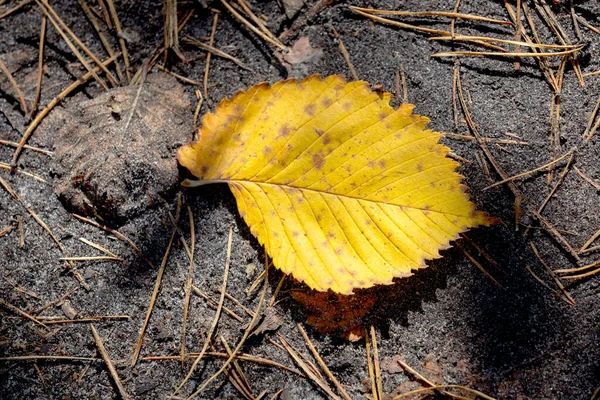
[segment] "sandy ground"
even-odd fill
[[[376,329],[384,393],[398,393],[420,386],[395,363],[397,356],[437,383],[465,385],[502,399],[589,399],[600,384],[600,281],[598,277],[564,283],[577,305],[571,306],[538,283],[526,269],[527,265],[549,285],[555,286],[529,247],[532,241],[552,269],[569,268],[597,261],[597,254],[587,254],[579,265],[560,243],[527,213],[520,222],[534,226],[526,236],[514,229],[513,196],[504,186],[482,191],[491,182],[478,161],[482,153],[477,143],[445,139],[454,153],[470,161],[460,168],[478,207],[503,220],[503,224],[470,232],[469,236],[508,272],[505,277],[465,242],[464,247],[483,264],[505,289],[488,280],[456,247],[409,279],[367,292],[375,304],[361,322]],[[256,83],[312,74],[350,74],[331,29],[338,30],[360,78],[394,91],[396,71],[404,67],[409,102],[416,104],[416,112],[430,117],[432,130],[470,134],[464,121],[454,131],[452,96],[453,59],[429,57],[434,52],[453,50],[451,45],[427,41],[428,36],[374,23],[352,14],[341,1],[305,21],[310,4],[290,23],[276,2],[252,2],[257,12],[268,17],[268,25],[275,34],[299,25],[298,32],[284,43],[291,46],[299,37],[308,37],[312,46],[321,49],[323,55],[286,69],[269,46],[242,26],[216,1],[210,5],[221,10],[214,44],[249,65],[251,72],[217,56],[212,58],[208,94],[201,113],[209,112],[220,99]],[[18,167],[43,176],[47,184],[1,169],[1,176],[46,223],[71,256],[101,255],[78,239],[84,237],[124,258],[123,262],[82,262],[77,267],[92,290],[80,288],[68,298],[69,304],[49,308],[38,315],[66,318],[73,309],[81,317],[127,315],[131,318],[94,322],[128,394],[139,399],[166,398],[184,377],[192,361],[183,369],[178,361],[140,361],[132,369],[130,361],[171,230],[166,210],[175,211],[174,199],[124,223],[118,230],[136,243],[154,268],[116,237],[74,218],[62,205],[54,192],[53,159],[41,154],[25,150]],[[535,61],[525,59],[516,73],[511,59],[463,58],[460,73],[474,120],[483,136],[507,140],[505,133],[517,134],[530,145],[490,145],[491,152],[510,176],[545,164],[551,158],[548,138],[552,92]],[[223,276],[229,228],[233,229],[233,246],[227,291],[250,309],[257,307],[259,289],[247,297],[246,290],[262,270],[263,252],[236,211],[235,201],[226,186],[210,186],[182,192],[194,215],[196,235],[194,284],[216,300]],[[25,242],[21,247],[17,228],[0,238],[0,299],[23,310],[35,310],[79,286],[66,269],[57,246],[20,204],[0,190],[0,230],[22,217]],[[117,398],[118,393],[104,363],[67,361],[0,361],[0,399]],[[53,355],[96,357],[96,347],[88,323],[52,325],[46,330],[2,307],[0,314],[0,356]],[[140,356],[177,355],[179,351],[187,256],[176,238]],[[600,183],[599,144],[597,137],[586,145],[580,140],[598,95],[598,77],[589,77],[581,89],[571,67],[567,65],[561,105],[561,154],[576,148],[575,166]],[[600,226],[598,192],[571,169],[542,214],[578,249]],[[33,7],[28,6],[0,21],[0,56],[19,83],[30,106],[35,92],[40,15]],[[353,343],[308,327],[308,335],[335,376],[346,386],[353,399],[371,394],[364,340]],[[162,42],[161,2],[117,1],[116,5],[129,41],[130,57],[136,65]],[[244,362],[240,363],[256,396],[266,390],[266,399],[285,388],[280,398],[327,398],[315,384],[279,368]],[[46,104],[83,72],[79,63],[49,23],[41,104]],[[285,283],[275,308],[283,323],[277,332],[311,360],[295,322],[305,323],[310,313],[290,297],[290,290],[304,288]],[[27,125],[11,87],[2,75],[0,103],[0,138],[18,142]],[[199,351],[215,310],[195,294],[191,300],[187,334],[187,351]],[[95,53],[104,55],[100,42],[76,2],[68,1],[56,6],[63,19]],[[242,350],[299,369],[290,357],[271,342],[279,338],[272,332],[251,337]],[[224,314],[215,335],[234,347],[251,318],[237,305],[229,300],[224,304],[242,318],[242,323]],[[422,1],[351,1],[357,5],[416,10],[452,10],[454,2]],[[551,191],[544,173],[517,182],[517,186],[535,209]],[[205,40],[210,33],[213,13],[199,4],[181,34]],[[507,20],[502,2],[462,1],[460,11]],[[583,29],[588,46],[580,64],[585,73],[599,70],[600,36]],[[513,28],[457,21],[457,32],[513,38]],[[242,398],[234,386],[221,375],[198,398]],[[182,394],[189,394],[221,366],[222,360],[203,361]],[[202,57],[190,64],[173,64],[172,71],[201,82],[206,60]],[[92,81],[57,107],[64,110],[103,91]],[[28,144],[50,149],[56,130],[50,124],[34,133]],[[595,26],[600,25],[598,2],[577,2],[577,11]],[[266,299],[274,292],[282,274],[271,270]],[[0,161],[9,163],[14,149],[0,145]],[[426,25],[448,30],[448,23],[427,18]],[[191,46],[181,47],[188,58],[203,54]],[[12,282],[38,295],[38,299],[14,289]],[[181,228],[189,242],[188,220],[182,217]],[[568,15],[560,13],[564,26],[571,27]],[[258,265],[257,272],[247,274],[248,264]],[[540,27],[541,36],[552,43],[550,34]],[[195,105],[192,85],[186,89]]]

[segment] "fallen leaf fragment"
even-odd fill
[[[318,61],[323,53],[322,49],[313,47],[310,43],[308,37],[300,37],[294,44],[293,46],[284,52],[279,50],[276,55],[280,62],[285,66],[288,71],[291,71],[296,66],[300,64],[314,62]]]
[[[300,81],[290,79],[273,84],[261,83],[222,101],[213,113],[205,115],[197,142],[181,147],[177,155],[179,162],[200,180],[183,182],[189,187],[213,183],[227,183],[235,196],[240,213],[273,260],[275,266],[316,290],[351,294],[353,289],[392,283],[393,278],[409,276],[412,270],[425,267],[425,260],[441,257],[439,250],[448,248],[458,234],[478,225],[489,225],[496,220],[475,209],[461,183],[462,176],[455,172],[458,163],[446,157],[450,149],[438,143],[441,134],[425,129],[429,119],[412,113],[413,105],[403,104],[396,110],[390,106],[391,93],[373,92],[365,81],[347,82],[342,75],[325,77],[311,76]]]
[[[255,335],[257,336],[270,331],[276,331],[283,323],[283,321],[274,307],[269,307],[264,310],[264,315],[260,323],[256,323],[251,335]]]
[[[293,299],[307,309],[308,313],[306,323],[316,329],[319,333],[323,334],[338,333],[340,337],[355,342],[364,336],[365,328],[363,318],[373,307],[376,301],[377,297],[375,293],[367,292],[363,291],[359,293],[349,296],[325,292],[307,291],[293,291],[289,293]]]

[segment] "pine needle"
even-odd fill
[[[204,92],[204,98],[208,99],[208,81],[212,52],[207,52],[206,59],[206,63],[204,76],[203,80]],[[209,40],[209,47],[213,47],[214,43],[214,39],[216,31],[219,14],[218,12],[215,12],[211,29],[211,34]],[[196,121],[197,117],[195,113],[194,121]],[[197,122],[194,122],[195,127]],[[199,106],[197,110],[199,111]]]
[[[16,93],[20,103],[20,106],[23,112],[23,114],[27,114],[27,106],[24,98],[19,86],[10,72],[3,61],[0,59],[0,69],[6,76]]]
[[[6,164],[2,162],[0,162],[0,168],[8,170],[27,176],[36,180],[43,183],[47,183],[47,181],[42,177],[34,173],[25,171],[21,169],[11,167],[9,164]]]
[[[84,238],[79,238],[80,241],[94,248],[99,250],[112,257],[116,258],[120,258],[112,252],[101,246]]]
[[[373,9],[351,6],[348,7],[353,11],[361,11],[365,13],[400,16],[417,17],[443,17],[457,19],[475,20],[476,21],[494,23],[504,25],[513,25],[513,22],[484,17],[476,15],[453,12],[437,11],[418,11],[420,12],[391,10]]]
[[[499,287],[504,290],[505,288],[494,278],[483,267],[475,258],[460,245],[459,246],[463,251],[463,252],[472,263],[489,279]]]
[[[109,56],[112,57],[115,55],[114,49],[101,28],[99,23],[90,8],[84,0],[77,0],[98,35],[103,46]],[[123,81],[124,77],[121,68],[120,64],[117,59],[114,60],[115,67],[119,81]],[[110,23],[110,19],[107,13],[107,19]],[[103,9],[105,12],[106,10],[104,7]],[[109,28],[113,28],[110,25]]]
[[[54,153],[51,151],[28,145],[24,145],[23,148],[26,149],[43,154],[50,157],[53,156]],[[16,148],[19,146],[19,143],[6,140],[2,139],[0,139],[0,144]]]
[[[265,257],[265,271],[266,273],[262,292],[255,312],[250,322],[238,344],[231,355],[218,371],[205,381],[192,395],[187,398],[187,400],[191,400],[199,394],[215,379],[222,373],[223,373],[236,356],[244,344],[255,324],[257,320],[264,301],[268,285],[268,269],[269,267],[267,254]]]
[[[375,380],[378,394],[378,398],[382,400],[384,399],[382,383],[381,377],[381,373],[379,361],[379,354],[375,330],[372,325],[370,329],[371,337],[371,341],[373,349],[373,356],[375,375]]]
[[[353,65],[350,59],[350,56],[343,42],[341,37],[338,33],[336,29],[332,26],[332,30],[335,37],[337,39],[340,51],[345,61],[353,79],[354,80],[358,82],[359,78]]]
[[[563,296],[561,296],[565,301],[571,305],[575,305],[576,304],[573,298],[569,294],[562,283],[557,277],[555,273],[557,271],[552,271],[549,267],[544,261],[539,253],[537,248],[534,243],[530,241],[530,245],[536,256],[540,262],[544,267],[548,273],[562,292]]]
[[[187,36],[182,39],[183,43],[195,46],[216,56],[218,56],[232,61],[245,70],[252,71],[251,68],[246,65],[236,58],[223,51],[202,42],[197,39]]]
[[[223,5],[228,9],[231,14],[243,24],[260,37],[267,42],[282,50],[287,49],[278,39],[266,34],[257,28],[241,15],[225,0],[220,0]]]
[[[537,58],[542,57],[548,57],[569,55],[574,54],[578,52],[584,48],[581,46],[573,49],[558,52],[542,53],[514,52],[489,52],[467,51],[446,52],[436,53],[431,55],[431,57],[453,57],[466,56],[478,57],[482,56],[491,57],[533,57]]]
[[[194,220],[192,211],[189,205],[187,207],[190,229],[190,257],[185,288],[185,295],[182,321],[181,342],[180,353],[181,367],[184,368],[186,340],[186,332],[187,320],[189,308],[191,292],[191,287],[193,283],[194,267],[195,265],[194,260],[195,238]]]
[[[565,45],[543,44],[539,44],[527,42],[503,39],[484,36],[455,35],[454,37],[446,36],[432,37],[427,40],[434,41],[454,41],[458,42],[462,41],[471,42],[481,41],[488,42],[495,42],[509,44],[519,46],[534,48],[554,49],[567,50],[572,50],[581,49],[581,45]]]
[[[494,398],[474,389],[465,386],[459,385],[436,385],[425,388],[415,389],[401,394],[396,396],[391,399],[395,400],[421,393],[429,391],[433,391],[449,389],[459,389],[470,393],[487,400],[495,400]],[[456,398],[460,398],[456,395],[448,392],[443,392],[448,396]]]
[[[90,328],[98,349],[109,371],[109,372],[115,383],[121,396],[124,400],[128,400],[129,397],[118,375],[115,367],[110,358],[98,333],[93,324],[90,324]]]
[[[126,44],[116,9],[114,5],[113,0],[105,0],[108,4],[108,10],[112,19],[118,39],[125,66],[125,70],[128,81],[131,81],[129,66],[130,67],[129,61]]]
[[[323,390],[331,399],[336,400],[341,400],[339,396],[337,396],[327,384],[320,379],[308,365],[298,354],[282,336],[278,336],[285,349],[290,355],[295,362],[296,362],[309,378],[313,382]]]
[[[562,269],[554,271],[555,272],[559,274],[566,274],[570,273],[579,272],[599,266],[600,266],[600,261],[596,261],[596,262],[580,267],[576,268],[566,269]],[[565,278],[567,277],[562,277]]]
[[[282,369],[283,370],[291,372],[302,377],[307,377],[306,375],[295,369],[265,358],[243,353],[239,353],[235,355],[235,359],[264,365]],[[179,361],[179,355],[174,356],[151,356],[143,357],[140,361],[164,361],[168,360],[175,361]],[[231,354],[219,352],[206,351],[205,356],[210,357],[227,358],[231,357]],[[201,353],[187,353],[185,358],[196,358]]]
[[[119,85],[116,79],[97,57],[71,30],[54,10],[47,0],[35,0],[42,12],[49,20],[62,37],[65,42],[81,63],[94,77],[103,88],[108,90],[108,86],[106,84],[94,71],[95,71],[87,62],[81,53],[77,49],[71,41],[73,41],[87,56],[91,58],[106,75],[113,86]]]
[[[371,388],[372,396],[373,400],[384,400],[379,398],[375,376],[373,362],[371,354],[371,346],[368,334],[365,334],[365,345],[367,361],[368,371],[369,376],[371,383]]]
[[[103,362],[103,360],[99,358],[88,357],[70,356],[53,355],[45,356],[40,356],[36,355],[34,356],[26,356],[4,357],[0,357],[0,361],[9,361],[13,362],[24,361],[49,360],[74,361],[88,361]]]
[[[47,329],[49,329],[49,327],[28,313],[9,303],[0,298],[0,305],[13,312],[22,316],[43,327]]]
[[[43,15],[40,31],[40,37],[38,55],[38,71],[37,78],[36,91],[34,96],[34,100],[29,116],[31,119],[37,109],[40,97],[41,91],[41,87],[43,75],[44,57],[43,58],[44,53],[45,39],[47,24],[47,18]]]
[[[600,184],[599,184],[592,179],[590,178],[586,175],[576,166],[573,167],[573,168],[580,177],[591,185],[598,191],[600,191]]]
[[[227,249],[227,253],[221,293],[216,311],[203,346],[200,352],[194,361],[192,366],[184,379],[177,388],[173,394],[173,395],[177,395],[189,380],[207,350],[220,318],[221,312],[223,308],[224,300],[226,292],[226,288],[229,272],[232,243],[232,228],[230,228]]]
[[[296,323],[296,324],[306,343],[313,356],[318,363],[334,385],[337,389],[343,398],[347,400],[351,400],[351,398],[348,394],[344,388],[331,372],[323,360],[310,340],[306,332],[300,323]]]
[[[50,229],[45,223],[32,209],[27,206],[23,200],[14,190],[4,179],[0,178],[0,184],[30,215],[48,234],[56,245],[63,255],[68,256],[65,249],[59,240],[55,236]],[[91,288],[85,281],[83,277],[76,268],[75,264],[71,261],[67,261],[67,266],[68,264],[70,270],[81,285],[89,291]]]
[[[28,139],[44,117],[59,103],[67,96],[76,89],[83,83],[90,79],[93,75],[90,71],[74,82],[50,102],[41,112],[37,114],[36,118],[32,121],[23,135],[12,157],[11,165],[16,166],[20,154]],[[116,55],[103,62],[104,67],[108,65],[116,59]],[[94,74],[100,70],[100,67],[93,68]]]
[[[561,161],[567,157],[572,157],[574,151],[572,150],[559,158],[534,169],[506,178],[501,181],[495,183],[484,188],[484,191],[503,184],[528,176],[545,169],[554,165]]]
[[[170,238],[157,275],[146,314],[136,345],[132,359],[131,365],[132,367],[136,364],[142,347],[144,335],[152,313],[155,302],[156,301],[164,273],[174,239],[178,229],[175,227]],[[181,196],[178,197],[176,216],[176,223],[178,223],[181,205]]]

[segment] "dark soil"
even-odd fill
[[[526,211],[516,232],[512,193],[503,186],[483,191],[491,182],[481,166],[478,143],[445,140],[455,154],[469,160],[461,169],[477,207],[501,219],[504,223],[467,234],[509,273],[505,277],[466,242],[461,242],[503,286],[502,290],[475,267],[458,247],[445,251],[445,257],[407,279],[363,293],[365,303],[373,306],[359,322],[376,328],[385,393],[398,393],[420,386],[394,362],[397,356],[438,383],[463,384],[501,399],[589,399],[600,384],[600,277],[564,283],[577,304],[573,307],[541,285],[527,272],[527,266],[554,288],[554,284],[530,249],[531,240],[552,269],[571,268],[597,261],[598,254],[587,254],[580,263]],[[125,261],[77,262],[78,269],[92,290],[79,289],[64,303],[37,315],[56,318],[125,315],[132,318],[94,322],[128,392],[132,398],[167,398],[183,379],[192,362],[142,360],[146,356],[179,354],[187,256],[179,239],[175,241],[137,366],[129,366],[160,264],[172,230],[168,212],[174,212],[177,204],[170,193],[159,199],[160,190],[153,190],[154,201],[119,215],[119,231],[140,247],[142,256],[109,233],[76,219],[62,204],[56,192],[63,174],[55,175],[60,160],[25,149],[17,167],[41,175],[48,183],[2,169],[0,175],[49,227],[71,256],[97,256],[102,254],[78,239],[86,238],[121,256]],[[409,101],[415,104],[417,113],[430,117],[432,130],[470,134],[465,121],[453,128],[452,82],[454,59],[429,57],[432,53],[453,50],[452,44],[427,41],[428,36],[366,21],[339,2],[307,19],[312,0],[290,21],[277,2],[251,1],[256,13],[268,17],[268,27],[278,35],[291,26],[297,33],[285,40],[290,47],[300,37],[308,37],[312,46],[323,51],[303,63],[280,62],[274,50],[236,21],[218,1],[208,4],[221,10],[214,45],[240,59],[252,72],[222,58],[212,57],[208,91],[201,113],[211,111],[219,100],[254,84],[313,74],[350,74],[331,29],[339,32],[360,78],[393,91],[396,69],[405,68]],[[522,59],[520,71],[514,71],[512,58],[462,58],[461,77],[475,123],[485,137],[507,139],[505,133],[519,135],[529,146],[490,145],[491,151],[509,176],[541,166],[551,159],[548,134],[552,91],[534,60]],[[237,212],[234,199],[226,186],[215,185],[184,191],[184,204],[192,209],[196,234],[194,284],[217,300],[223,276],[229,228],[234,229],[228,292],[252,310],[258,305],[259,289],[247,296],[246,291],[262,269],[264,253]],[[23,310],[35,310],[79,286],[49,235],[7,191],[0,189],[0,231],[22,217],[25,243],[20,247],[18,228],[0,238],[0,299]],[[104,363],[81,361],[0,361],[0,399],[117,398],[118,393]],[[0,314],[0,357],[34,355],[96,356],[96,346],[88,323],[50,325],[49,331],[3,308]],[[599,136],[585,144],[580,140],[599,93],[598,76],[587,77],[585,88],[580,87],[569,63],[561,99],[561,154],[576,148],[575,166],[600,183]],[[36,87],[38,43],[41,15],[32,4],[0,20],[0,56],[20,86],[30,107]],[[600,225],[598,192],[571,169],[542,215],[564,234],[575,249],[581,247]],[[324,334],[308,326],[308,334],[328,366],[354,399],[371,394],[364,340],[350,342],[340,337],[340,328]],[[162,2],[123,0],[116,3],[135,71],[163,40]],[[48,24],[41,102],[42,107],[85,72],[52,26]],[[240,362],[256,396],[266,390],[265,399],[285,388],[281,398],[327,398],[323,392],[308,380],[278,368]],[[289,291],[306,289],[286,281],[275,308],[283,323],[277,332],[311,360],[295,322],[319,321],[318,308],[299,305]],[[27,143],[50,150],[61,129],[51,124],[59,115],[73,115],[81,104],[102,96],[103,89],[92,80],[59,105]],[[0,138],[18,142],[29,121],[20,110],[18,98],[4,75],[0,74]],[[76,1],[55,2],[56,11],[91,50],[107,59],[97,35]],[[214,314],[214,307],[193,294],[188,318],[187,351],[200,351]],[[200,2],[179,2],[180,11],[196,9],[180,35],[207,41],[214,13]],[[271,331],[250,337],[242,351],[298,368],[287,354],[272,344],[278,337]],[[251,318],[229,299],[225,304],[243,318],[243,323],[223,314],[213,343],[221,350],[221,335],[233,349]],[[357,5],[406,10],[452,10],[454,2],[420,1],[351,1]],[[534,209],[543,202],[551,188],[544,172],[516,182]],[[514,38],[513,27],[456,21],[457,33]],[[469,0],[461,3],[460,11],[507,20],[502,1]],[[600,36],[582,28],[588,47],[580,62],[584,73],[600,70]],[[222,360],[209,358],[201,363],[182,395],[189,395],[221,366]],[[185,64],[173,58],[168,62],[172,71],[201,83],[206,58]],[[206,389],[198,398],[243,398],[223,375]],[[576,2],[577,11],[595,26],[600,26],[600,5],[594,1]],[[449,22],[432,18],[413,22],[448,30]],[[271,269],[267,298],[273,293],[282,275]],[[0,161],[10,163],[14,148],[1,145]],[[541,36],[549,44],[555,40],[535,14]],[[184,206],[180,226],[189,243],[189,225]],[[204,54],[192,46],[182,46],[182,52],[189,58]],[[194,86],[186,88],[191,113],[195,105]],[[557,8],[563,26],[571,28],[570,16]],[[12,282],[38,295],[37,299],[14,288]],[[174,159],[179,142],[165,150]],[[138,178],[147,184],[150,170]],[[15,5],[9,1],[0,12]],[[525,225],[533,225],[525,237]]]

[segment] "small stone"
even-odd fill
[[[78,313],[72,306],[69,300],[67,300],[63,302],[61,306],[61,310],[65,316],[69,319],[74,319],[77,317]]]
[[[251,280],[254,276],[257,268],[256,264],[252,263],[249,263],[246,267],[246,276],[247,280]]]

